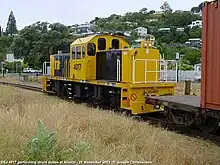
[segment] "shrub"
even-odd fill
[[[73,149],[75,153],[76,157],[74,158],[77,160],[83,160],[85,157],[89,152],[91,148],[90,144],[89,143],[84,141],[81,141],[77,143],[73,146]]]
[[[88,142],[84,141],[79,141],[78,143],[74,144],[69,148],[65,151],[60,148],[57,144],[57,135],[54,133],[50,132],[47,128],[42,122],[38,120],[37,129],[37,133],[31,140],[26,143],[24,150],[24,154],[25,160],[32,161],[48,161],[50,160],[55,161],[59,161],[68,159],[70,157],[74,158],[74,160],[81,160],[85,159],[91,148],[90,144]]]
[[[47,128],[42,122],[38,120],[37,130],[37,134],[25,145],[25,150],[24,148],[25,154],[25,159],[28,160],[36,161],[49,160],[55,160],[60,159],[59,152],[57,145],[56,146],[57,141],[57,137],[55,133],[50,132]]]

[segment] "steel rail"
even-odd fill
[[[9,82],[4,81],[0,81],[0,84],[6,85],[10,86],[17,87],[24,89],[35,91],[42,92],[42,88],[40,87],[35,86],[31,85],[22,84]]]

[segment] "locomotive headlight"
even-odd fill
[[[147,43],[145,43],[144,46],[147,47]]]
[[[146,54],[149,54],[149,49],[147,47],[146,52]]]

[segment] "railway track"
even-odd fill
[[[42,92],[42,88],[40,87],[30,85],[26,85],[17,83],[8,82],[4,81],[0,81],[0,84],[6,85],[10,86],[17,87],[24,89],[35,91]]]
[[[167,121],[163,114],[164,113],[158,113],[147,115],[139,116],[135,116],[125,111],[118,110],[114,108],[112,108],[108,106],[98,106],[93,103],[93,102],[82,100],[74,100],[75,103],[78,104],[84,103],[88,105],[87,106],[95,108],[99,107],[101,109],[108,110],[112,112],[113,110],[116,114],[120,115],[124,114],[129,117],[130,117],[135,120],[142,122],[146,122],[157,127],[161,127],[166,129],[166,130],[174,132],[180,134],[186,135],[190,137],[199,138],[201,139],[210,141],[214,143],[219,146],[220,146],[220,136],[217,135],[207,134],[196,128],[187,128],[182,126],[176,125]],[[0,84],[11,86],[33,91],[42,92],[42,88],[40,87],[30,85],[15,83],[3,81],[0,81]]]

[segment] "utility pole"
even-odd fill
[[[177,74],[176,72],[177,78],[177,82],[179,82],[179,65],[178,65],[177,66]],[[180,54],[178,53],[176,53],[176,59],[177,63],[179,64]]]
[[[179,78],[180,80],[179,76],[180,78],[179,73],[181,70],[181,59],[186,55],[182,54],[176,53],[176,60],[178,64],[177,71],[176,75],[177,73],[177,82],[179,82]]]
[[[2,75],[4,78],[4,73],[5,67],[4,69],[5,62],[3,61],[1,62],[2,70]]]
[[[16,73],[18,73],[18,63],[16,63]]]

